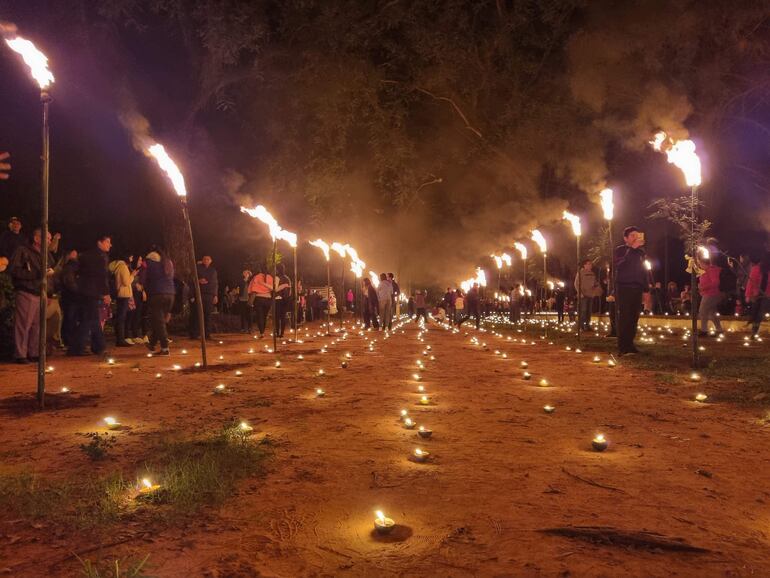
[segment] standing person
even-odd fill
[[[10,272],[15,292],[14,349],[14,358],[16,363],[23,364],[38,360],[38,352],[40,325],[40,298],[42,265],[41,252],[42,233],[36,229],[33,234],[33,242],[30,246],[22,245],[15,249],[10,262]]]
[[[134,344],[126,341],[127,331],[126,326],[130,303],[133,297],[133,291],[132,286],[134,275],[129,269],[127,262],[121,259],[117,259],[109,263],[108,268],[114,279],[115,295],[117,305],[116,310],[116,314],[113,320],[116,338],[116,347],[128,347]]]
[[[370,279],[367,276],[363,281],[363,313],[365,329],[369,329],[373,324],[375,330],[379,330],[378,316],[379,307],[378,294],[376,290],[373,286]]]
[[[615,276],[615,302],[618,312],[617,331],[619,355],[639,353],[634,344],[642,302],[643,293],[649,290],[648,277],[647,272],[644,266],[645,253],[642,248],[644,244],[644,237],[637,227],[629,226],[623,232],[624,244],[617,247],[614,252]]]
[[[755,259],[752,257],[752,265],[747,283],[746,292],[746,298],[751,304],[752,336],[755,340],[758,336],[761,323],[765,316],[770,310],[770,295],[768,295],[768,277],[770,273],[770,253],[765,252],[759,263],[754,263]]]
[[[353,310],[354,312],[354,294],[353,290],[349,288],[346,294],[346,298],[347,310],[352,312]]]
[[[575,278],[574,286],[576,291],[580,291],[579,297],[578,314],[578,321],[583,331],[590,331],[591,313],[593,298],[596,296],[599,285],[596,275],[593,269],[593,262],[589,259],[585,259],[581,264],[581,266]]]
[[[738,260],[730,259],[728,264],[733,268],[736,278],[736,313],[741,314],[745,314],[746,309],[745,290],[748,282],[748,278],[751,266],[749,255],[741,254]]]
[[[664,295],[661,281],[656,281],[651,291],[652,295],[652,313],[656,315],[662,315],[664,311]]]
[[[61,332],[63,344],[67,347],[71,346],[75,340],[77,325],[78,301],[77,279],[78,273],[78,254],[76,250],[71,250],[65,254],[59,274],[59,279],[58,283],[60,291],[60,296],[62,312],[62,328]]]
[[[455,324],[459,326],[463,318],[465,310],[465,297],[461,288],[456,289],[454,303],[455,317],[453,321]]]
[[[265,267],[261,264],[257,268],[257,272],[252,278],[249,284],[248,289],[249,295],[253,302],[254,310],[260,339],[264,338],[267,316],[271,308],[272,302],[272,295],[273,277],[265,272]]]
[[[692,304],[692,296],[691,289],[689,284],[685,284],[682,291],[680,292],[680,296],[681,312],[684,314],[689,314]]]
[[[416,310],[416,317],[419,321],[420,316],[424,319],[424,323],[427,324],[428,322],[426,297],[422,290],[417,290],[414,297],[414,302]]]
[[[557,285],[553,292],[554,305],[556,309],[557,315],[557,323],[562,324],[564,320],[565,304],[566,296],[564,288],[560,285]]]
[[[135,344],[147,343],[148,339],[146,335],[146,328],[143,322],[146,312],[146,307],[147,295],[141,280],[144,270],[144,262],[141,255],[131,262],[130,267],[132,275],[132,296],[133,308],[129,307],[128,317],[126,322],[127,342]]]
[[[717,314],[718,307],[724,297],[720,289],[720,279],[721,269],[711,258],[707,259],[696,257],[700,268],[704,271],[698,278],[698,289],[701,297],[699,307],[698,314],[700,321],[700,327],[699,336],[704,337],[708,336],[708,320],[712,321],[718,333],[722,333],[722,329],[720,320]]]
[[[147,295],[147,309],[151,327],[150,336],[146,344],[149,350],[157,355],[166,356],[170,354],[167,326],[175,300],[176,288],[173,262],[158,248],[153,248],[146,257],[143,273],[142,285]],[[161,351],[155,353],[155,349],[159,342]]]
[[[284,263],[278,263],[276,267],[275,293],[276,305],[276,318],[274,321],[274,330],[277,337],[282,338],[284,335],[287,315],[292,304],[291,299],[291,280],[286,274]]]
[[[458,327],[472,316],[475,318],[475,325],[478,330],[480,326],[480,304],[479,287],[478,283],[474,283],[470,290],[467,293],[465,306],[467,311],[458,323]]]
[[[240,333],[251,333],[253,324],[252,319],[252,311],[250,303],[249,287],[252,277],[252,273],[249,269],[242,270],[242,277],[239,282],[237,290],[238,307],[238,311],[240,319]]]
[[[212,265],[213,261],[212,257],[208,255],[204,255],[200,263],[197,264],[198,280],[200,287],[202,306],[203,304],[203,322],[205,335],[205,339],[211,340],[211,314],[215,306],[218,302],[218,278],[217,271]],[[198,307],[193,305],[191,315],[192,323],[190,333],[190,338],[194,339],[200,337],[200,325],[198,322]],[[194,302],[195,297],[194,294],[191,297]]]
[[[0,256],[8,258],[10,263],[17,248],[28,245],[27,241],[21,232],[22,224],[18,217],[14,216],[10,218],[8,225],[8,230],[4,231],[0,236]]]
[[[512,323],[518,323],[521,318],[521,308],[523,297],[523,292],[521,284],[516,284],[511,290],[509,296],[509,318]]]
[[[392,294],[391,319],[393,316],[398,317],[400,314],[400,297],[401,293],[399,284],[396,281],[393,273],[387,273],[388,280],[391,284],[392,288]]]
[[[679,311],[680,305],[680,292],[677,283],[674,281],[670,281],[667,285],[665,297],[665,311],[673,315]]]
[[[447,287],[444,296],[443,301],[447,316],[450,320],[454,320],[454,300],[456,296],[450,287]]]
[[[393,288],[386,274],[382,273],[380,276],[380,282],[377,288],[377,293],[379,305],[379,311],[380,321],[382,329],[390,331],[392,328],[393,302]]]
[[[100,306],[104,304],[109,305],[111,301],[109,290],[109,276],[108,265],[111,242],[110,236],[101,235],[97,237],[96,247],[82,253],[79,257],[79,263],[77,284],[78,290],[78,312],[76,337],[73,344],[68,348],[68,355],[80,356],[85,354],[85,347],[90,342],[92,354],[101,355],[106,351],[106,344],[100,320]]]

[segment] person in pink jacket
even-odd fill
[[[700,264],[706,270],[698,279],[698,288],[701,298],[699,309],[700,327],[700,336],[708,336],[708,321],[712,320],[718,333],[722,333],[721,323],[717,313],[718,307],[724,297],[720,289],[720,279],[721,267],[716,265],[711,261],[707,261]]]

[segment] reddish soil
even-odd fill
[[[115,352],[119,363],[111,368],[92,359],[54,358],[50,389],[66,385],[84,397],[82,405],[39,413],[19,412],[7,399],[35,390],[33,368],[0,367],[2,472],[28,469],[49,477],[135,467],[158,432],[177,430],[190,436],[217,429],[232,416],[245,419],[278,442],[265,476],[247,480],[222,508],[210,508],[191,521],[156,534],[146,527],[122,544],[83,554],[92,559],[150,555],[146,573],[160,577],[440,576],[767,576],[770,556],[770,453],[767,428],[754,412],[723,403],[697,404],[691,398],[700,387],[685,383],[661,387],[647,373],[591,363],[591,356],[544,345],[531,346],[478,333],[490,350],[470,344],[469,337],[432,326],[421,344],[413,322],[386,342],[379,334],[374,353],[357,334],[320,355],[319,346],[331,339],[318,337],[281,349],[282,368],[276,370],[271,353],[246,354],[265,343],[231,334],[210,349],[215,366],[209,372],[173,372],[173,362],[189,367],[195,359],[195,342],[175,342],[173,357],[147,359],[140,347]],[[80,565],[66,556],[96,545],[46,524],[0,516],[0,569],[13,576],[74,576]],[[708,551],[696,553],[575,539],[541,532],[560,526],[604,526],[631,532],[650,531]],[[76,434],[96,430],[105,415],[116,415],[131,430],[118,433],[117,457],[95,468],[77,446],[85,440]],[[375,509],[382,509],[399,524],[393,535],[383,540],[372,533]],[[424,440],[398,423],[401,407],[434,431],[434,439]],[[422,408],[412,377],[418,357],[426,362],[423,383],[434,404]],[[610,447],[603,454],[591,450],[591,439],[597,431],[606,434]],[[429,462],[420,465],[407,459],[417,446],[432,452]],[[213,396],[211,388],[223,381],[236,390],[228,396]],[[520,360],[528,360],[532,381],[521,379]],[[234,377],[234,366],[216,368],[222,363],[242,364],[243,377]],[[346,370],[338,363],[345,350],[354,354]],[[420,355],[428,343],[436,362]],[[328,391],[324,399],[313,396],[316,386]],[[540,377],[547,377],[553,387],[537,387]],[[557,407],[550,416],[541,409],[548,402]],[[493,354],[495,347],[508,354],[508,360]],[[327,370],[324,379],[314,375],[319,367]]]

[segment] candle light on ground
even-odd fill
[[[600,356],[596,355],[592,358],[592,362],[595,363],[600,363],[601,361],[601,360]]]
[[[395,522],[390,518],[386,517],[382,511],[376,511],[376,517],[374,523],[376,532],[380,534],[387,534],[391,532],[395,526]]]
[[[704,393],[697,393],[695,396],[695,401],[699,403],[703,403],[708,399],[708,395]]]
[[[107,361],[108,365],[114,365],[116,361],[115,360],[114,358],[108,358]]]
[[[401,409],[400,412],[400,417],[401,421],[404,421],[408,416],[408,410],[404,409]]]
[[[318,376],[320,377],[325,375],[325,373],[324,369],[319,369],[317,373]]]
[[[597,434],[592,441],[592,446],[595,451],[600,452],[604,451],[608,447],[608,443],[603,434]]]
[[[522,376],[524,380],[530,380],[532,376],[530,372],[525,371]]]
[[[297,359],[301,361],[302,360],[304,360],[304,356],[301,354],[300,353],[297,357]]]
[[[281,362],[277,360],[276,360],[274,365],[276,369],[281,367]]]
[[[219,395],[227,393],[227,389],[225,384],[221,384],[216,385],[213,391],[215,395],[216,394]]]
[[[421,376],[417,373],[414,373],[413,375],[413,379],[416,381],[420,381],[421,380]]]
[[[155,374],[155,378],[161,378],[162,376],[163,375],[159,372]]]
[[[412,419],[407,417],[408,418],[405,418],[403,422],[404,428],[408,429],[412,429],[415,427],[415,423]]]
[[[415,461],[421,462],[425,462],[430,457],[430,453],[423,450],[419,448],[417,448],[413,451],[412,455]]]
[[[549,414],[554,413],[556,408],[554,406],[550,405],[545,405],[543,408],[544,412]]]
[[[177,364],[174,364],[172,367],[173,370],[176,371],[180,371],[182,368],[182,366]]]
[[[528,363],[525,361],[521,361],[520,363],[520,367],[524,368],[528,368]]]
[[[248,424],[247,422],[243,421],[239,423],[239,429],[242,434],[248,435],[252,433],[253,431],[253,427]]]
[[[142,478],[139,493],[140,496],[146,496],[156,492],[162,487],[158,484],[153,484],[149,478]]]
[[[544,378],[540,380],[538,384],[541,387],[549,387],[550,385],[550,384],[547,379]]]
[[[121,423],[117,421],[117,419],[111,416],[109,416],[104,418],[104,422],[107,428],[111,430],[118,429],[121,425]]]
[[[612,359],[609,359],[608,362],[608,367],[614,368],[616,366],[616,362]]]
[[[693,382],[698,382],[702,379],[700,374],[696,372],[691,372],[689,376],[689,380]]]
[[[70,391],[70,389],[69,388],[65,386],[66,387],[62,387],[61,386],[60,393],[69,393]]]
[[[325,392],[322,388],[318,388],[315,390],[316,396],[317,397],[323,397],[325,396]]]
[[[422,438],[426,439],[431,437],[432,435],[432,430],[428,429],[423,426],[419,426],[418,433],[418,435]]]
[[[431,402],[430,397],[426,395],[422,395],[419,401],[420,405],[429,405]]]

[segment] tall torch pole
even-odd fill
[[[49,159],[49,105],[52,100],[47,89],[54,80],[54,76],[48,68],[48,59],[32,42],[16,35],[16,26],[0,21],[0,34],[4,37],[6,45],[20,55],[29,68],[32,76],[37,82],[41,91],[41,102],[43,106],[42,125],[41,219],[41,279],[40,288],[38,357],[37,400],[40,409],[44,409],[45,393],[46,343],[47,324],[46,320],[47,298],[48,242]]]
[[[692,368],[699,368],[699,337],[697,327],[697,313],[699,301],[699,294],[697,286],[696,269],[697,260],[696,257],[696,237],[695,226],[697,215],[697,184],[691,187],[691,231],[690,248],[692,257],[691,274],[691,323],[692,345]]]
[[[293,247],[294,275],[294,303],[293,312],[294,328],[294,343],[297,344],[298,318],[298,307],[299,303],[298,282],[297,248],[296,243]]]
[[[274,344],[273,351],[277,356],[277,333],[278,329],[276,296],[277,262],[277,238],[273,236],[273,246],[272,251],[273,269],[271,293],[271,308],[273,320],[273,342]]]
[[[330,273],[330,261],[331,260],[327,259],[327,325],[327,336],[331,334],[330,327],[331,294]]]
[[[194,239],[187,204],[186,197],[182,197],[182,204],[183,214],[189,238],[189,244],[192,262],[193,278],[195,286],[195,294],[197,313],[199,334],[202,362],[202,367],[207,368],[207,353],[206,349],[205,324],[202,299],[195,252]]]
[[[37,399],[40,410],[44,408],[45,400],[45,383],[47,332],[47,317],[46,319],[48,280],[48,228],[49,206],[49,168],[50,164],[49,149],[49,105],[52,99],[47,91],[43,90],[41,94],[42,112],[42,148],[41,219],[41,283],[40,288],[38,361],[37,374]]]
[[[578,330],[577,334],[579,343],[581,339],[580,305],[582,297],[582,281],[580,257],[580,241],[582,233],[581,223],[579,217],[567,211],[563,211],[563,218],[569,222],[572,228],[573,233],[576,238],[576,254],[577,286],[577,297],[576,302],[578,313]]]

